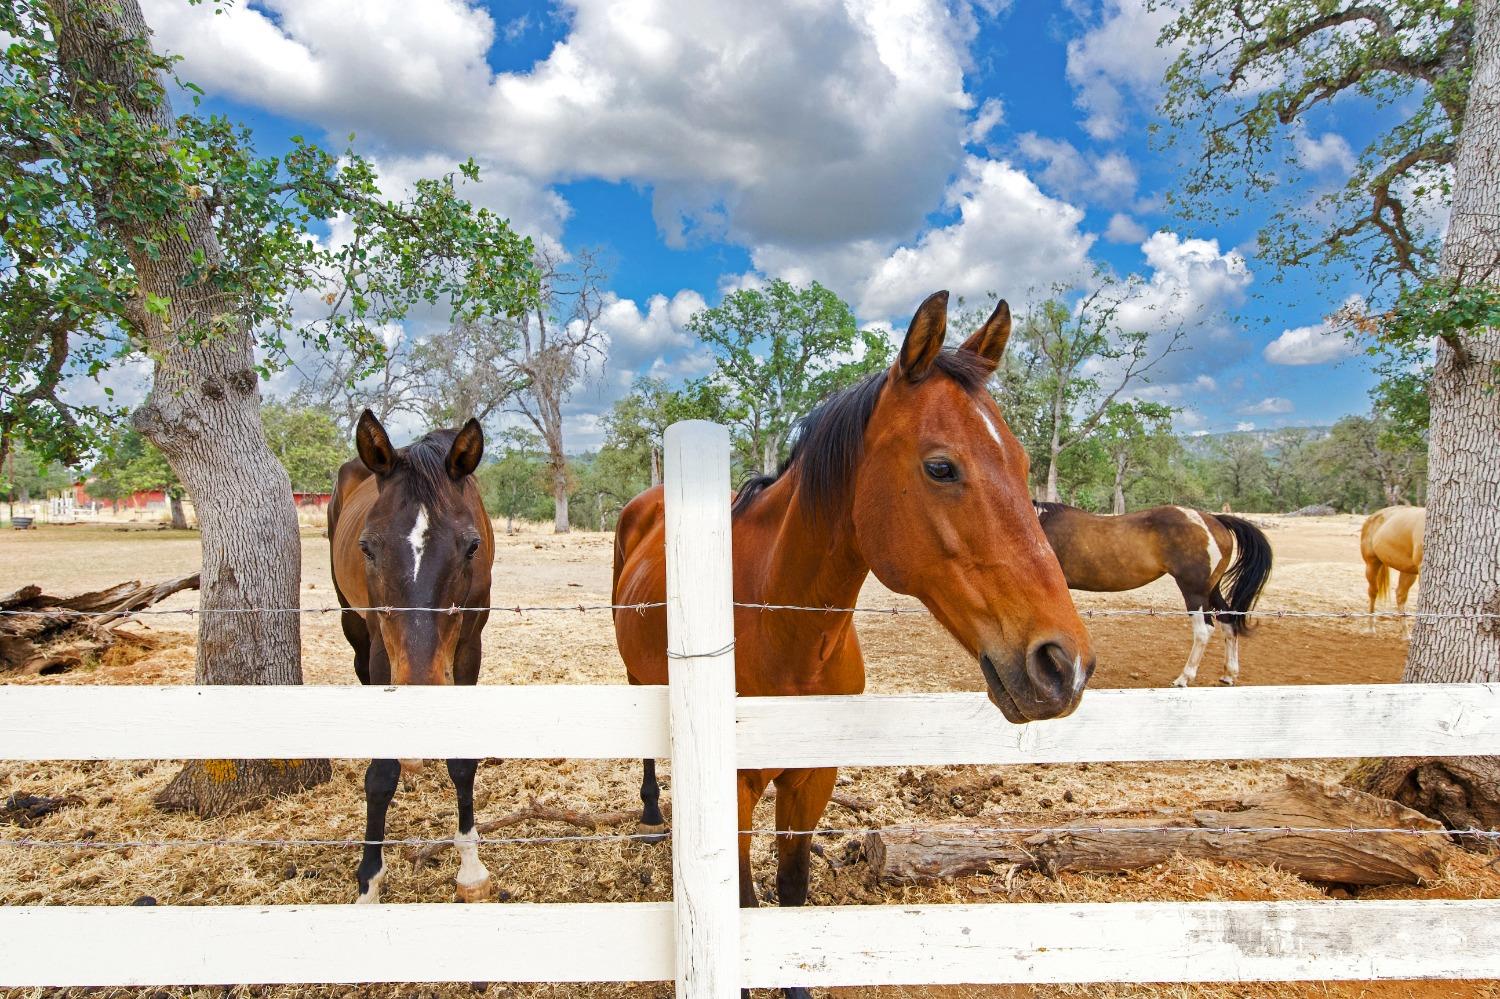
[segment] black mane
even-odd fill
[[[757,475],[745,481],[731,506],[734,517],[744,512],[766,488],[788,474],[797,475],[805,510],[817,521],[825,522],[843,505],[862,454],[864,435],[889,372],[883,370],[829,396],[798,423],[791,451],[774,475]],[[943,350],[933,363],[933,370],[953,379],[970,394],[982,391],[994,369],[983,357],[967,351]]]
[[[1064,503],[1033,500],[1033,505],[1040,521],[1045,522],[1049,516],[1061,511],[1079,509]]]
[[[454,484],[448,475],[446,459],[459,432],[454,429],[438,429],[430,432],[400,451],[399,465],[410,473],[402,478],[414,501],[429,505],[440,505],[446,497],[451,496]]]

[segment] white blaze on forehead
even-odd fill
[[[408,536],[413,551],[413,563],[412,576],[413,582],[417,580],[428,534],[429,522],[426,507],[420,507],[412,529]]]
[[[1003,445],[998,429],[992,417],[979,400],[975,400],[975,404],[984,423],[990,435],[998,445]]]

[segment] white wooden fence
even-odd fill
[[[669,429],[667,441],[670,687],[274,688],[0,686],[0,759],[487,757],[673,758],[674,899],[671,903],[323,906],[0,907],[0,986],[55,986],[483,981],[676,981],[679,997],[735,999],[741,986],[1198,981],[1500,977],[1500,901],[1277,902],[939,905],[738,909],[733,767],[912,765],[1500,754],[1500,684],[1091,691],[1071,718],[1010,726],[981,694],[734,699],[726,435],[711,424],[687,423]]]

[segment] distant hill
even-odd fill
[[[1194,456],[1203,457],[1213,454],[1217,443],[1230,438],[1255,440],[1265,453],[1273,450],[1276,436],[1286,430],[1301,430],[1306,432],[1308,440],[1317,440],[1328,436],[1332,426],[1320,425],[1212,433],[1193,435],[1184,435],[1181,439],[1186,451]]]

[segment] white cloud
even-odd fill
[[[1341,333],[1331,330],[1325,322],[1284,330],[1277,338],[1264,347],[1263,357],[1271,364],[1299,366],[1327,363],[1353,356],[1356,352],[1355,344]]]
[[[1146,228],[1130,216],[1123,213],[1115,213],[1110,219],[1104,234],[1105,240],[1115,243],[1139,243],[1145,240],[1148,234]]]
[[[987,139],[991,132],[1004,121],[1004,104],[999,98],[991,97],[985,99],[978,111],[970,123],[965,136],[967,143],[980,143]]]
[[[1170,49],[1156,47],[1159,33],[1175,14],[1171,5],[1163,4],[1149,11],[1147,0],[1103,0],[1097,19],[1083,36],[1070,40],[1067,49],[1067,75],[1075,90],[1075,105],[1086,114],[1082,126],[1092,137],[1105,141],[1123,136],[1131,101],[1155,101],[1164,74],[1176,54]]]
[[[1055,282],[1072,282],[1089,271],[1087,254],[1095,238],[1079,229],[1084,215],[1078,208],[1043,194],[1023,172],[1003,161],[968,156],[958,177],[949,187],[943,203],[958,216],[950,225],[935,227],[910,244],[894,246],[870,241],[847,244],[822,253],[777,246],[758,246],[753,253],[754,264],[764,273],[798,281],[817,279],[852,300],[857,314],[870,320],[906,316],[931,292],[946,288],[956,297],[980,298],[993,291],[1017,301],[1034,289],[1044,294]]]
[[[665,366],[669,355],[678,353],[697,342],[685,327],[693,315],[706,308],[706,302],[698,292],[684,288],[670,298],[661,294],[651,296],[643,312],[634,300],[608,296],[596,323],[609,337],[609,368],[632,376],[643,368]]]
[[[1302,165],[1311,171],[1318,172],[1331,169],[1343,174],[1348,174],[1355,167],[1356,157],[1346,139],[1335,132],[1328,132],[1316,138],[1299,129],[1293,138],[1295,154]]]
[[[1252,431],[1256,429],[1256,424],[1252,421],[1241,421],[1235,424],[1235,431],[1242,432]]]
[[[1249,415],[1284,415],[1294,411],[1295,405],[1288,399],[1281,397],[1266,397],[1258,402],[1242,406],[1238,412]]]
[[[784,0],[776,6],[690,0],[565,0],[569,34],[527,72],[494,74],[484,58],[498,31],[491,16],[458,0],[271,0],[233,7],[222,16],[167,0],[146,0],[146,12],[164,48],[185,55],[184,75],[212,90],[340,132],[352,128],[381,148],[475,156],[541,184],[586,177],[648,185],[662,233],[677,242],[700,229],[748,243],[819,245],[861,238],[901,239],[918,229],[959,162],[971,99],[962,86],[967,42],[975,29],[972,12],[933,0],[820,4]],[[980,107],[977,123],[994,119],[998,109]]]
[[[1066,140],[1047,139],[1029,131],[1021,135],[1017,142],[1020,152],[1029,159],[1044,164],[1037,180],[1041,185],[1064,197],[1111,203],[1125,203],[1134,195],[1139,176],[1129,158],[1118,152],[1084,154]]]

